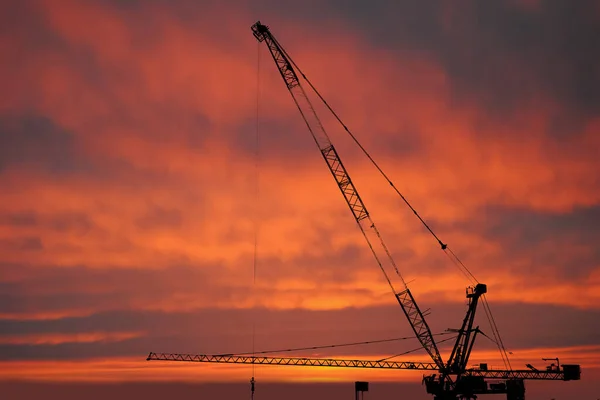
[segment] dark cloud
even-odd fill
[[[176,209],[168,209],[158,206],[153,206],[145,215],[137,219],[136,224],[139,228],[144,229],[169,228],[179,228],[182,224],[183,217],[181,211]]]
[[[600,256],[600,251],[596,245],[600,239],[600,233],[597,228],[600,224],[600,206],[574,208],[571,212],[559,213],[536,211],[531,209],[494,205],[489,205],[474,215],[467,221],[453,223],[453,226],[465,231],[478,232],[488,241],[499,243],[506,254],[515,259],[530,259],[529,270],[540,280],[549,279],[565,278],[569,281],[585,281],[589,273],[597,267]],[[526,273],[527,267],[520,263],[514,266],[506,265],[516,273]]]
[[[10,37],[13,39],[17,38],[22,46],[11,48],[15,51],[10,55],[13,62],[7,63],[11,70],[15,72],[24,67],[23,63],[30,58],[32,49],[40,49],[60,46],[64,43],[59,36],[46,25],[44,16],[36,10],[37,5],[33,2],[3,2],[0,17],[0,37]]]
[[[573,2],[566,0],[540,1],[541,8],[533,10],[516,6],[515,2],[470,2],[457,7],[442,1],[424,2],[391,2],[380,0],[368,3],[339,1],[329,1],[320,15],[327,19],[335,13],[348,19],[348,25],[371,39],[372,43],[394,52],[409,50],[428,55],[440,63],[449,76],[454,97],[481,101],[493,112],[513,111],[542,95],[561,103],[571,111],[589,117],[597,114],[600,103],[600,76],[597,72],[600,59],[596,47],[596,39],[599,34],[597,4],[592,0]]]
[[[60,232],[73,232],[86,233],[95,226],[88,215],[81,213],[62,213],[51,217],[48,222],[48,226],[55,231]]]
[[[491,237],[509,237],[511,232],[518,231],[522,239],[527,238],[538,243],[549,233],[560,235],[563,238],[557,238],[557,242],[566,237],[575,233],[581,235],[580,240],[587,237],[591,240],[599,234],[598,227],[600,223],[600,206],[584,207],[578,207],[569,212],[561,213],[544,212],[527,209],[502,206],[490,206],[485,209],[485,217],[492,220],[487,232]]]
[[[9,167],[33,170],[39,173],[48,174],[60,177],[65,175],[83,177],[94,181],[132,190],[158,184],[176,187],[181,184],[181,177],[175,175],[167,167],[160,169],[138,168],[128,160],[108,154],[92,154],[84,143],[87,132],[80,132],[76,135],[72,132],[61,127],[53,120],[47,117],[38,115],[16,115],[2,114],[0,118],[0,172]],[[0,215],[0,224],[19,225],[43,225],[59,231],[74,230],[85,231],[91,229],[91,222],[87,216],[81,214],[64,212],[60,215],[39,217],[32,215],[28,209],[12,215]],[[184,129],[175,122],[176,134],[187,146],[198,147],[198,137],[204,137],[195,129]],[[169,136],[160,130],[160,140],[145,131],[146,139],[154,139],[160,142],[169,140]],[[198,128],[206,127],[206,120],[198,117]],[[89,132],[95,134],[97,126]]]
[[[160,307],[163,302],[174,308],[218,302],[241,305],[253,295],[238,269],[219,263],[194,263],[184,257],[160,255],[152,264],[126,268],[109,265],[96,269],[80,266],[66,268],[49,265],[1,265],[4,282],[0,282],[0,313],[21,315],[66,312],[93,313],[86,317],[40,320],[0,320],[1,334],[32,334],[141,331],[142,337],[112,342],[0,346],[1,360],[106,358],[124,355],[144,357],[148,351],[223,352],[249,350],[251,326],[256,323],[258,347],[283,348],[390,337],[390,331],[404,337],[411,334],[398,305],[386,307],[331,311],[210,309],[169,313],[139,310]],[[491,114],[502,117],[544,97],[565,109],[552,115],[548,134],[559,138],[581,129],[588,117],[597,115],[599,101],[596,42],[598,30],[589,2],[544,1],[540,10],[524,10],[508,3],[471,2],[468,6],[448,10],[441,2],[346,2],[337,0],[319,4],[265,2],[258,5],[267,16],[279,14],[283,42],[287,20],[299,20],[308,31],[343,17],[357,36],[368,35],[372,44],[388,50],[400,60],[420,54],[438,63],[448,75],[454,101],[484,105]],[[206,116],[179,103],[180,96],[205,96],[194,86],[164,90],[161,98],[146,99],[143,80],[134,63],[108,63],[83,44],[61,42],[37,16],[36,10],[14,4],[1,17],[0,32],[14,34],[21,40],[9,68],[13,77],[22,76],[16,70],[40,61],[30,56],[40,49],[58,50],[51,61],[65,62],[78,91],[71,93],[75,107],[66,107],[76,115],[83,109],[90,110],[75,135],[50,118],[36,115],[3,115],[0,119],[0,172],[10,168],[32,168],[55,175],[84,174],[92,184],[110,184],[110,190],[136,191],[157,186],[170,193],[184,186],[168,165],[153,164],[151,155],[135,164],[106,155],[82,154],[79,145],[84,136],[105,133],[107,142],[115,126],[135,140],[164,144],[173,143],[208,153],[205,138],[218,133]],[[483,231],[485,239],[502,244],[510,256],[525,258],[535,253],[525,291],[543,279],[584,280],[600,256],[597,250],[599,213],[596,206],[561,215],[490,206],[468,220],[451,226],[470,233]],[[354,224],[344,209],[346,225],[316,229],[302,256],[260,258],[259,279],[274,283],[262,293],[271,297],[351,294],[358,296],[374,296],[368,289],[333,289],[327,287],[356,281],[358,269],[366,265],[376,268],[366,246],[345,246],[334,251],[334,235]],[[516,303],[493,306],[508,349],[513,350],[524,347],[598,344],[598,310]],[[261,136],[263,156],[281,159],[280,168],[298,169],[304,154],[313,154],[313,162],[323,164],[298,114],[284,122],[265,118]],[[60,233],[85,233],[95,228],[93,217],[75,213],[51,215],[23,210],[0,215],[0,224],[12,229],[48,229]],[[163,36],[147,8],[147,2],[112,2],[127,23],[126,37],[119,37],[134,49],[151,53]],[[214,30],[223,20],[212,18],[204,24],[198,2],[167,4],[155,2],[193,27],[192,36],[208,29],[214,40],[229,39],[228,49],[253,40],[247,28],[243,39],[226,29]],[[372,135],[372,145],[404,159],[422,150],[418,126],[404,126],[397,135]],[[130,218],[142,229],[180,228],[186,219],[181,209],[152,202],[144,215]],[[458,327],[465,307],[418,296],[422,309],[432,307],[431,324],[435,331]],[[0,240],[0,250],[41,251],[50,241],[33,232]],[[393,253],[408,271],[418,262],[422,273],[438,268],[438,262],[409,248]],[[234,128],[234,142],[248,154],[254,150],[253,120]],[[117,238],[115,247],[101,246],[111,257],[133,249],[135,238]],[[315,283],[312,289],[290,289],[276,284],[300,277]],[[224,234],[220,243],[242,242],[246,232],[236,226]],[[98,111],[79,101],[86,92],[101,103]],[[136,97],[130,104],[110,90],[116,87]],[[393,354],[416,346],[380,347],[375,350]],[[24,84],[19,92],[26,101],[34,88]],[[319,42],[304,44],[319,53]],[[249,254],[236,265],[251,265]],[[229,179],[222,179],[216,186],[230,187]],[[489,329],[479,314],[479,323],[488,335]],[[509,259],[507,267],[525,273],[522,265],[511,267]],[[576,254],[567,253],[569,248],[586,248]],[[480,337],[482,348],[494,347]],[[152,77],[161,83],[164,71]],[[230,177],[241,175],[231,166]],[[35,109],[39,99],[27,105]],[[281,29],[273,22],[275,34]],[[124,85],[133,81],[140,87]],[[287,240],[296,241],[293,232]]]
[[[0,226],[4,225],[14,228],[24,228],[47,229],[56,232],[62,233],[71,232],[84,234],[94,227],[92,220],[88,215],[81,213],[62,213],[51,215],[45,214],[41,214],[35,211],[25,211],[0,214]]]
[[[417,157],[425,147],[419,128],[415,126],[406,125],[398,131],[390,135],[382,135],[381,132],[370,132],[370,142],[369,151],[373,154],[378,154],[382,156],[389,153],[391,160],[401,160],[406,161]]]
[[[176,383],[136,382],[103,384],[97,383],[74,383],[64,384],[58,383],[0,382],[0,389],[10,399],[35,400],[42,398],[47,398],[50,392],[55,399],[68,400],[78,400],[83,397],[89,400],[103,400],[107,398],[118,400],[127,400],[133,398],[142,398],[146,400],[161,400],[168,398],[185,400],[199,398],[206,398],[230,400],[248,397],[250,388],[249,382],[237,382],[195,384],[178,382]],[[354,394],[354,381],[339,383],[276,383],[263,381],[257,375],[256,396],[266,400],[272,400],[284,398],[288,400],[302,400],[309,398],[316,400],[328,400],[336,398],[352,398]],[[420,384],[371,382],[366,397],[378,399],[385,399],[397,397],[400,392],[402,396],[415,400],[430,400],[430,396],[425,393],[425,389]]]
[[[195,383],[173,382],[168,383],[156,382],[96,383],[0,382],[0,389],[10,399],[35,400],[49,397],[64,400],[80,400],[82,397],[89,400],[102,400],[109,398],[116,400],[128,400],[132,398],[143,398],[147,400],[161,400],[168,398],[187,400],[199,397],[228,400],[235,400],[249,396],[249,374],[247,378],[224,383]],[[347,378],[345,382],[329,382],[277,383],[262,380],[260,374],[266,367],[261,366],[257,371],[256,397],[265,400],[274,400],[284,398],[288,400],[303,400],[309,398],[313,400],[347,399],[354,398],[354,380],[366,380],[364,370],[354,371],[351,376],[355,379]],[[526,383],[528,397],[536,399],[570,399],[576,393],[582,398],[595,398],[597,391],[595,379],[584,379],[580,381],[566,382],[530,381]],[[431,400],[431,396],[426,393],[424,386],[419,383],[409,383],[370,381],[368,392],[364,394],[364,398],[381,399],[405,398],[413,400]],[[596,376],[597,370],[586,376]],[[328,369],[323,369],[323,375],[326,376]]]
[[[304,164],[308,155],[313,154],[312,160],[319,158],[320,154],[303,121],[299,114],[287,120],[272,118],[266,115],[259,117],[259,141],[258,145],[259,155],[259,160],[264,159],[281,161],[285,160],[290,165],[299,163]],[[253,118],[242,124],[237,128],[232,145],[241,150],[245,154],[254,155],[257,149],[256,128],[257,120]],[[261,106],[268,109],[269,96],[265,96],[266,98],[261,102]],[[288,105],[291,109],[295,107],[290,96]],[[286,90],[282,80],[281,91]]]
[[[456,50],[459,43],[467,43],[467,53],[472,57],[446,58],[451,77],[460,76],[465,77],[456,81],[458,90],[466,88],[472,91],[479,90],[489,104],[497,104],[498,100],[516,107],[528,100],[534,100],[540,93],[560,102],[571,111],[581,112],[591,116],[597,113],[600,103],[600,78],[596,71],[600,62],[595,43],[600,31],[593,1],[572,2],[561,0],[542,2],[540,9],[535,12],[524,11],[505,2],[472,2],[474,10],[467,21],[461,18],[457,19],[455,29],[462,32],[454,44]],[[455,55],[462,56],[465,52],[456,51]]]
[[[14,251],[39,251],[45,249],[41,238],[33,236],[22,237],[5,238],[0,239],[0,249],[7,252]]]
[[[129,355],[140,350],[127,341],[116,343],[96,343],[96,346],[92,346],[82,343],[71,343],[48,346],[44,345],[6,345],[0,344],[0,349],[3,355],[1,359],[5,361],[11,360],[28,359],[49,360],[82,359],[97,357],[106,357],[106,354]],[[126,351],[129,346],[132,352]]]
[[[183,297],[195,302],[211,303],[217,298],[231,303],[245,302],[252,298],[252,288],[249,284],[251,269],[246,275],[236,271],[236,279],[248,279],[239,285],[231,285],[229,266],[223,263],[195,263],[175,256],[159,257],[154,264],[137,267],[93,268],[82,266],[63,267],[50,265],[2,264],[3,272],[7,280],[0,287],[0,313],[41,313],[67,311],[111,310],[145,305],[153,309],[167,303],[175,307],[175,300]],[[262,295],[266,297],[279,296],[289,299],[300,299],[313,295],[322,287],[339,294],[373,296],[368,289],[334,289],[326,286],[333,283],[352,282],[366,253],[353,247],[346,247],[328,256],[318,254],[298,256],[292,259],[284,259],[276,257],[261,257],[256,276],[263,282],[278,282],[282,279],[318,279],[314,287],[288,289],[274,286],[266,289]],[[235,263],[241,265],[251,265],[251,254]],[[31,244],[31,242],[5,242],[5,246]]]
[[[282,80],[276,88],[277,93],[265,93],[261,95],[260,103],[261,113],[258,117],[259,141],[256,137],[257,121],[256,116],[240,124],[236,129],[231,145],[245,154],[254,157],[258,146],[258,162],[268,158],[270,164],[286,165],[290,168],[300,168],[306,165],[320,167],[325,175],[327,168],[316,145],[301,116],[297,111],[291,96],[284,96],[285,104],[290,114],[290,118],[282,119],[268,111],[282,100],[276,95],[287,91]],[[420,134],[419,127],[407,121],[399,121],[399,129],[393,128],[393,132],[384,131],[383,129],[354,131],[351,125],[349,129],[358,135],[359,139],[368,149],[383,157],[387,156],[406,161],[418,156],[425,145]],[[353,165],[366,162],[364,155],[338,122],[334,120],[315,95],[310,92],[309,96],[326,131],[344,162],[352,160]],[[262,68],[269,70],[263,74],[279,78],[275,68],[269,59],[268,66]],[[350,116],[339,116],[347,122]]]
[[[355,342],[398,337],[414,337],[398,305],[384,307],[350,308],[331,311],[247,309],[201,309],[188,312],[130,311],[114,311],[93,314],[89,316],[42,320],[0,320],[0,331],[7,335],[41,334],[46,335],[57,333],[69,334],[92,332],[141,332],[142,337],[112,342],[80,343],[66,343],[54,345],[3,345],[2,357],[13,359],[35,359],[105,357],[144,354],[150,351],[216,354],[246,352],[251,350],[252,330],[256,332],[256,350],[274,350]],[[518,355],[521,348],[585,345],[598,345],[599,331],[596,322],[600,316],[598,310],[585,310],[562,306],[515,303],[491,305],[506,347]],[[323,354],[333,355],[378,353],[395,354],[420,347],[414,338],[401,341],[373,345],[320,350],[296,351],[290,354],[305,356]],[[428,318],[433,332],[440,333],[449,328],[458,328],[466,308],[456,304],[431,303],[432,313]],[[487,335],[492,335],[484,312],[480,308],[476,322]],[[477,349],[494,349],[495,345],[483,337],[479,337]],[[450,341],[440,346],[444,354],[448,353]],[[451,336],[438,336],[438,342]],[[411,359],[409,354],[403,359]]]
[[[97,174],[96,178],[114,179],[117,172],[126,178],[134,167],[124,160],[105,155],[99,160],[88,160],[89,154],[76,154],[85,149],[85,138],[101,134],[106,141],[110,141],[114,130],[128,130],[128,135],[161,144],[176,143],[195,149],[203,147],[211,127],[207,116],[197,110],[183,109],[182,99],[189,100],[202,95],[186,87],[157,99],[149,99],[142,72],[127,63],[108,62],[91,45],[71,40],[57,31],[49,17],[33,4],[3,4],[1,37],[9,38],[12,62],[5,65],[6,79],[15,92],[14,102],[27,110],[51,109],[57,119],[65,120],[68,113],[86,115],[86,119],[80,122],[75,133],[64,129],[51,116],[10,114],[6,110],[0,118],[0,171],[9,163],[35,165],[48,172],[80,172]],[[128,11],[121,7],[114,7],[115,22],[121,19],[127,24],[126,37],[120,38],[121,43],[125,42],[137,51],[154,52],[162,40],[162,26],[157,23],[157,16],[151,8],[137,6]],[[63,92],[53,92],[46,80],[64,83]],[[148,120],[157,115],[169,123],[154,124],[149,130],[146,125]],[[112,28],[97,21],[97,31],[100,36]],[[125,95],[119,92],[122,88],[138,88]],[[26,79],[28,73],[41,77],[37,79]],[[100,168],[92,170],[92,165],[102,164]],[[42,70],[44,74],[35,72],[35,68]],[[53,107],[47,107],[46,103],[53,103]],[[132,107],[132,102],[141,107]]]
[[[21,211],[23,212],[11,213],[6,213],[0,216],[0,225],[6,225],[14,227],[34,227],[38,225],[38,216],[36,212],[30,211]]]
[[[40,268],[27,265],[6,265],[2,266],[6,276],[20,277],[7,283],[0,290],[0,296],[4,299],[0,304],[0,312],[11,313],[36,312],[48,312],[62,310],[68,310],[115,309],[140,301],[145,302],[159,301],[171,298],[174,293],[180,294],[185,293],[189,294],[197,292],[197,282],[210,282],[207,273],[208,265],[204,269],[189,267],[175,267],[168,271],[145,268],[120,268],[113,270],[78,267],[61,267],[45,266]],[[198,298],[209,295],[205,292],[200,292]]]
[[[11,165],[18,164],[32,165],[47,171],[60,174],[78,171],[90,167],[78,153],[73,134],[56,125],[52,120],[39,116],[33,116],[13,117],[4,115],[0,117],[0,171]]]

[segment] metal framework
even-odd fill
[[[323,126],[302,86],[294,69],[292,60],[265,25],[258,22],[252,26],[253,35],[261,42],[265,42],[295,103],[323,157],[364,237],[387,281],[403,310],[418,340],[440,370],[444,368],[444,364],[429,327],[425,319],[382,238],[380,233],[365,206],[356,188]],[[390,273],[395,273],[405,290],[396,293],[390,277]]]
[[[146,360],[151,361],[177,361],[194,362],[217,363],[244,364],[279,365],[304,366],[318,366],[358,368],[397,369],[430,370],[437,371],[439,367],[434,363],[403,361],[380,361],[360,360],[332,359],[287,357],[260,357],[229,355],[201,355],[187,354],[165,353],[150,353]]]
[[[231,354],[221,355],[188,354],[172,353],[156,353],[150,352],[147,358],[148,361],[173,361],[207,363],[247,364],[264,365],[308,366],[381,369],[439,371],[436,363],[409,361],[383,361],[315,358],[283,357],[272,357],[240,356]],[[523,370],[511,370],[477,369],[473,368],[464,370],[463,376],[505,380],[514,379],[543,380],[570,380],[565,375],[564,370],[541,371]]]
[[[488,291],[486,284],[478,284],[473,288],[467,288],[467,292],[466,296],[469,302],[467,311],[461,327],[458,331],[458,336],[447,363],[447,370],[459,375],[466,370],[471,352],[475,341],[476,336],[479,331],[478,327],[473,328],[475,314],[479,298]]]
[[[488,369],[486,364],[481,364],[479,368],[467,368],[468,363],[475,339],[479,331],[478,327],[473,328],[475,314],[479,298],[488,291],[486,285],[478,283],[475,287],[467,289],[468,309],[449,357],[447,363],[443,361],[433,336],[424,316],[394,261],[366,207],[312,105],[298,78],[295,68],[301,73],[291,58],[277,41],[266,26],[257,21],[252,27],[252,32],[259,42],[265,42],[286,85],[307,127],[338,186],[377,263],[403,311],[416,337],[433,362],[384,361],[283,357],[260,357],[244,355],[226,354],[217,355],[164,353],[149,353],[147,361],[169,361],[246,364],[391,369],[418,370],[438,372],[422,378],[428,393],[433,394],[435,400],[476,399],[478,394],[493,394],[506,393],[509,400],[523,400],[525,392],[524,380],[580,380],[580,365],[565,365],[548,367],[545,371],[533,369],[525,370],[502,370]],[[400,282],[403,290],[397,291],[392,283],[392,277]],[[443,250],[446,246],[438,238]],[[495,382],[486,382],[487,378]]]
[[[565,374],[564,370],[558,371],[542,371],[520,370],[491,370],[467,369],[463,376],[482,377],[490,379],[513,380],[519,379],[526,380],[555,380],[566,381],[571,380]]]

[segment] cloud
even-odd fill
[[[55,125],[51,119],[35,116],[12,117],[6,115],[0,118],[0,140],[3,144],[0,154],[0,169],[11,168],[12,164],[25,163],[30,163],[42,170],[52,173],[68,173],[74,170],[80,170],[87,167],[85,161],[78,157],[72,134]]]
[[[46,180],[42,191],[38,175],[17,170],[13,176],[32,183],[20,187],[4,206],[14,215],[22,215],[38,207],[30,200],[43,193],[46,206],[59,216],[74,211],[88,220],[76,238],[46,234],[39,237],[46,249],[30,262],[67,266],[80,265],[94,267],[173,264],[173,259],[203,262],[237,262],[251,251],[252,223],[251,142],[247,131],[254,112],[251,55],[245,41],[230,45],[225,39],[249,34],[247,27],[232,23],[217,43],[207,39],[215,24],[192,31],[187,23],[175,24],[184,14],[179,7],[160,14],[155,7],[103,7],[94,4],[67,9],[51,8],[45,15],[43,27],[63,40],[45,42],[29,57],[53,57],[55,70],[49,70],[50,78],[41,76],[34,103],[42,115],[52,115],[52,125],[66,127],[88,162],[94,162],[99,175],[83,171],[77,177]],[[395,56],[346,31],[344,23],[333,25],[320,47],[335,55],[344,68],[328,69],[312,52],[309,42],[298,37],[287,27],[281,29],[291,45],[323,84],[356,126],[381,133],[367,136],[365,141],[385,150],[383,160],[425,215],[448,220],[467,219],[474,209],[490,203],[562,211],[577,205],[589,206],[597,201],[592,153],[582,156],[578,151],[593,146],[593,124],[560,155],[556,143],[545,140],[546,127],[530,107],[506,120],[511,130],[495,125],[497,121],[471,103],[457,108],[447,103],[455,77],[434,58],[412,50]],[[262,151],[261,192],[262,248],[264,260],[280,269],[284,263],[308,251],[323,257],[329,251],[341,254],[360,244],[360,237],[340,234],[351,229],[352,221],[341,211],[344,207],[316,153],[276,73],[264,74],[266,87],[262,88],[268,107]],[[397,219],[395,239],[405,244],[395,251],[408,265],[429,271],[440,263],[436,258],[425,256],[424,236],[415,234],[408,219]],[[392,209],[398,202],[378,188],[372,170],[342,143],[351,171],[366,200],[377,199]],[[57,93],[42,82],[60,79],[82,97],[75,114],[69,104],[48,103]],[[501,138],[512,130],[535,129],[528,141]],[[133,9],[148,14],[147,23],[125,23]],[[81,22],[92,17],[101,22],[102,36]],[[229,77],[234,66],[240,85],[232,97]],[[376,210],[384,226],[393,217],[388,209]],[[355,82],[354,97],[345,96],[345,82]],[[164,36],[143,36],[148,27],[157,28]],[[389,114],[391,101],[402,105],[396,115]],[[498,135],[478,137],[480,126]],[[444,141],[435,138],[444,128],[448,133]],[[476,232],[459,232],[461,236],[475,237]],[[235,45],[240,54],[223,51]],[[201,57],[188,49],[202,47]],[[379,63],[363,63],[364,58],[378,59]],[[23,236],[39,234],[39,229],[32,229]],[[315,199],[314,192],[332,194]],[[523,174],[525,169],[547,172]],[[17,262],[21,253],[5,261]],[[560,187],[561,196],[549,196]],[[316,262],[307,256],[302,264]],[[213,7],[205,12],[221,12]],[[341,51],[338,43],[348,43]]]
[[[243,312],[262,306],[263,318],[318,314],[323,326],[341,335],[338,325],[351,332],[357,320],[381,323],[386,319],[374,311],[394,300],[263,45],[258,47],[249,29],[259,13],[324,96],[433,229],[489,287],[508,338],[524,347],[592,345],[600,275],[595,229],[600,198],[596,75],[592,66],[598,63],[590,39],[598,28],[588,2],[567,8],[561,2],[466,4],[458,13],[444,2],[400,4],[375,1],[369,8],[335,1],[293,5],[269,1],[226,7],[216,2],[170,4],[147,2],[5,4],[2,21],[11,34],[0,35],[0,48],[12,61],[0,66],[0,83],[10,95],[0,99],[0,187],[6,188],[0,197],[0,313],[15,336],[32,328],[30,343],[3,346],[10,358],[128,356],[155,343],[192,348],[194,333],[211,324],[228,332],[229,327],[214,323],[229,314],[239,325]],[[437,244],[320,105],[314,103],[379,229],[423,308],[464,303],[462,278],[452,270]],[[140,331],[151,333],[121,341],[87,342],[53,335]],[[143,318],[161,319],[166,311],[178,315],[164,341]],[[336,338],[317,328],[280,334],[295,337]],[[523,339],[521,326],[540,314],[543,333],[533,325]],[[236,331],[221,341],[216,329],[209,344],[237,344]],[[253,277],[255,234],[257,238],[256,284]],[[258,104],[259,155],[255,159]],[[577,336],[565,331],[566,326],[581,328]],[[556,327],[556,315],[571,323]],[[353,306],[359,317],[343,314]],[[445,329],[442,316],[435,327]]]
[[[22,334],[13,336],[7,335],[0,336],[0,343],[7,345],[56,345],[64,343],[83,343],[106,342],[125,340],[141,336],[141,334],[136,332],[116,332],[112,333],[98,332],[88,332],[80,334],[65,334],[61,333],[57,334],[27,335]]]
[[[593,244],[598,240],[596,227],[600,220],[600,215],[598,207],[578,208],[569,213],[559,213],[537,212],[533,210],[514,209],[502,207],[491,207],[482,212],[481,220],[485,221],[483,236],[488,240],[499,243],[504,251],[513,255],[515,259],[529,260],[529,269],[536,270],[541,267],[545,269],[547,274],[537,278],[541,280],[554,277],[586,281],[597,267],[600,256]],[[512,267],[515,273],[525,267],[524,263],[517,263]]]
[[[385,355],[396,354],[419,346],[398,306],[391,304],[386,306],[348,308],[336,310],[277,310],[262,308],[251,310],[220,308],[204,308],[184,312],[166,311],[117,310],[92,314],[88,316],[41,320],[0,319],[4,338],[22,337],[21,342],[13,343],[3,340],[6,357],[18,359],[37,359],[57,357],[63,359],[96,357],[101,348],[106,357],[129,356],[150,351],[213,354],[251,352],[252,330],[255,334],[256,351],[318,346],[403,337],[408,339],[395,342],[317,350],[297,351],[292,354],[306,355]],[[535,348],[597,346],[597,311],[539,304],[533,305],[515,302],[509,304],[495,303],[491,304],[506,347],[518,357],[535,353]],[[457,328],[466,311],[465,306],[431,303],[432,312],[429,322],[434,333],[442,333],[449,328]],[[498,358],[496,346],[483,337],[479,337],[476,349],[491,358]],[[486,335],[491,336],[490,326],[480,309],[476,323]],[[63,336],[66,340],[41,342],[37,339],[44,335],[50,338]],[[403,357],[409,359],[423,357],[423,351]],[[68,340],[90,336],[98,340]],[[451,341],[442,346],[446,355]],[[451,336],[437,336],[438,342]]]
[[[15,231],[22,228],[48,229],[56,232],[77,232],[84,233],[93,227],[88,215],[77,213],[50,214],[39,213],[36,211],[24,210],[13,213],[5,213],[0,216],[0,225],[4,226],[8,226],[11,230]]]
[[[374,2],[368,8],[332,1],[329,7],[324,7],[324,14],[342,13],[350,25],[371,40],[372,45],[396,52],[407,49],[428,56],[440,64],[447,73],[454,97],[459,101],[477,101],[489,111],[504,116],[517,112],[519,108],[545,97],[578,114],[585,119],[594,116],[598,106],[597,89],[600,82],[592,66],[599,64],[591,39],[597,30],[597,8],[592,1],[581,2],[574,6],[569,1],[527,2],[512,1],[488,3],[470,2],[459,9],[442,0],[425,4]]]
[[[14,250],[27,252],[34,251],[38,251],[43,249],[43,244],[39,237],[19,237],[21,238],[9,239],[4,239],[0,241],[0,248],[6,251],[14,251]]]
[[[137,220],[137,225],[142,229],[150,229],[164,227],[176,228],[182,226],[182,214],[180,210],[172,209],[166,209],[158,207],[154,207],[150,212]]]

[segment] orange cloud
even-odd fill
[[[228,309],[262,307],[272,310],[336,310],[395,304],[388,289],[263,45],[259,46],[261,67],[257,72],[257,44],[250,31],[251,12],[241,5],[234,14],[217,5],[196,10],[202,21],[186,22],[177,10],[146,4],[133,16],[126,8],[98,3],[38,3],[39,28],[49,41],[32,41],[24,28],[0,39],[2,53],[14,55],[14,62],[0,65],[0,83],[11,95],[0,99],[0,144],[0,187],[7,188],[0,197],[0,280],[10,301],[0,313],[3,320],[66,318],[118,310],[177,312],[211,308]],[[597,181],[600,122],[597,118],[575,126],[567,141],[554,137],[556,114],[571,117],[572,109],[541,91],[499,118],[471,97],[457,101],[454,77],[432,54],[404,49],[394,52],[375,46],[343,19],[309,30],[304,22],[273,15],[272,31],[414,206],[490,290],[490,300],[596,309],[600,291],[600,263],[594,234],[580,228],[600,202],[600,188]],[[326,115],[323,119],[365,202],[417,298],[425,303],[463,303],[465,282],[415,217]],[[85,379],[90,372],[98,380],[177,378],[172,366],[143,366],[131,359],[75,362],[5,362],[1,368],[8,378]],[[5,336],[6,344],[91,343],[139,338],[136,332],[85,334],[56,333]],[[257,76],[260,80],[260,157],[254,160]],[[272,379],[315,379],[321,371],[289,372],[274,368]],[[248,370],[207,368],[206,379],[231,379]],[[519,64],[498,53],[514,76],[534,79]],[[196,366],[176,366],[181,379],[195,379]],[[258,235],[256,280],[253,284],[254,234]],[[583,349],[572,347],[558,351],[566,356],[580,357]],[[596,348],[585,362],[595,369]],[[527,230],[529,215],[540,231]],[[332,380],[350,376],[333,371]],[[568,217],[583,223],[566,226]],[[255,194],[256,172],[259,179],[259,196]]]
[[[0,370],[6,379],[17,380],[35,380],[100,382],[105,381],[170,381],[193,382],[219,382],[246,381],[252,370],[252,365],[239,365],[202,363],[147,361],[142,359],[130,358],[92,359],[75,362],[71,361],[0,362]],[[274,382],[307,382],[324,381],[331,382],[364,379],[377,382],[394,381],[408,382],[418,380],[423,376],[424,371],[362,369],[318,367],[266,366],[255,366],[255,375],[263,381]],[[523,362],[531,362],[542,370],[545,365],[543,361],[535,362],[540,354],[549,354],[560,358],[565,355],[582,363],[584,371],[590,376],[595,376],[598,372],[598,346],[584,346],[560,349],[556,348],[522,350],[517,358],[513,358],[513,369],[524,369]],[[497,360],[488,365],[493,369],[505,369],[495,352],[474,352],[472,358],[473,364],[484,361]],[[369,356],[345,356],[336,358],[376,360],[386,356],[374,354]],[[424,356],[414,356],[409,360],[419,361],[429,361]]]
[[[8,335],[0,335],[0,344],[32,344],[36,345],[45,344],[49,344],[54,345],[64,343],[85,343],[119,341],[140,337],[144,334],[137,332],[85,332],[87,333],[65,334],[58,333],[34,334]]]

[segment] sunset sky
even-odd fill
[[[304,347],[411,336],[412,332],[304,124],[264,43],[257,43],[249,27],[258,20],[265,23],[337,113],[430,226],[488,289],[487,297],[514,368],[548,365],[541,357],[582,364],[581,382],[526,382],[530,399],[597,399],[600,395],[600,62],[600,3],[591,0],[415,1],[368,0],[244,1],[141,0],[9,1],[0,4],[0,391],[16,399],[35,399],[48,391],[69,400],[85,392],[120,400],[180,391],[179,399],[198,398],[198,387],[213,391],[210,398],[247,396],[252,367],[226,365],[146,362],[147,352],[228,353]],[[459,327],[466,310],[465,289],[469,282],[336,122],[319,106],[317,111],[422,310],[432,308],[428,320],[434,334]],[[258,382],[257,400],[281,398],[284,392],[351,398],[354,380],[372,381],[371,400],[394,398],[408,386],[417,399],[427,399],[421,373],[261,366],[253,370]],[[300,356],[380,359],[419,347],[415,339],[375,345],[288,353]],[[471,360],[502,367],[497,348],[487,338],[479,337]],[[491,330],[482,309],[476,323],[491,338]],[[398,358],[427,361],[424,350]],[[439,345],[446,359],[450,341]]]

